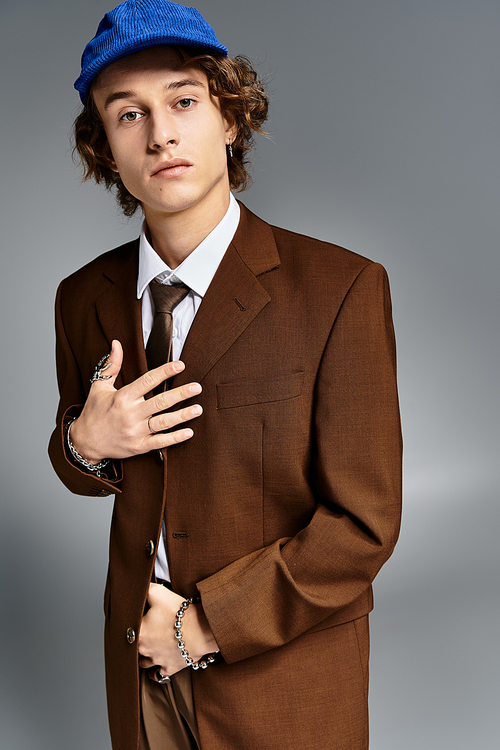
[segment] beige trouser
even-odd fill
[[[171,683],[161,684],[150,679],[146,670],[141,670],[141,726],[139,746],[139,750],[200,750],[199,736],[193,700],[191,674],[191,670],[186,668],[171,677]]]

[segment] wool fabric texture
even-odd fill
[[[99,25],[95,36],[86,46],[82,56],[81,73],[74,85],[83,103],[91,84],[101,70],[119,58],[137,51],[155,46],[172,45],[195,47],[226,57],[228,53],[227,48],[219,42],[212,28],[195,8],[183,6],[169,0],[125,0],[104,16]]]

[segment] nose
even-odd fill
[[[179,134],[172,118],[162,111],[161,113],[151,113],[150,118],[149,145],[150,149],[157,152],[162,150],[168,146],[177,144],[179,140]]]

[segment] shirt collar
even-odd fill
[[[158,278],[163,283],[171,281],[182,282],[200,296],[203,297],[227,249],[233,238],[239,223],[240,215],[240,207],[231,193],[229,207],[224,217],[212,231],[182,263],[173,272],[164,262],[152,247],[146,236],[147,225],[144,221],[139,244],[139,266],[137,284],[137,298],[141,299],[146,288],[153,279]]]

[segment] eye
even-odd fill
[[[138,120],[144,116],[140,113],[132,111],[128,111],[119,119],[126,122],[133,122]]]
[[[196,100],[189,98],[184,98],[180,100],[177,103],[180,107],[184,109],[188,109],[192,104]]]

